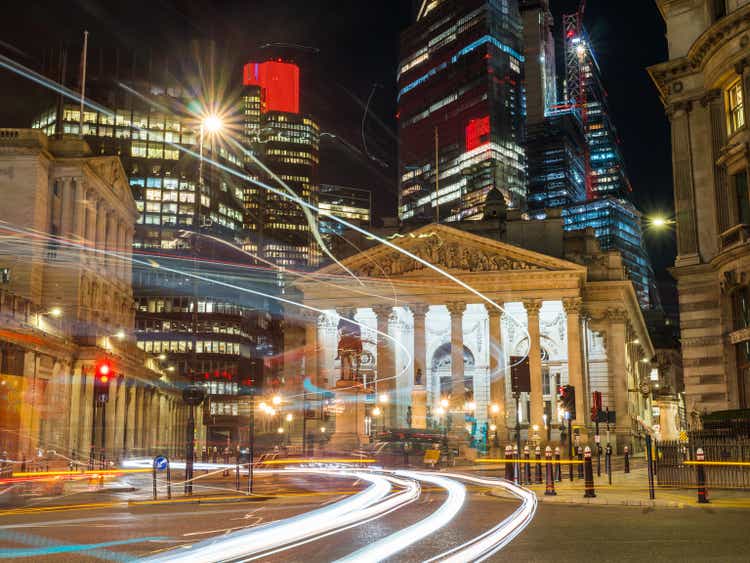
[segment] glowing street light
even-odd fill
[[[647,218],[647,225],[657,230],[662,230],[676,223],[675,221],[664,216],[658,215]]]
[[[218,115],[210,114],[205,116],[201,122],[201,126],[204,131],[212,134],[221,131],[224,125],[222,119]]]
[[[500,406],[496,404],[492,404],[490,407],[490,412],[494,415],[499,414],[500,410]]]
[[[280,405],[282,401],[282,399],[280,395],[274,395],[272,398],[272,404],[275,405]]]
[[[379,417],[382,413],[380,407],[375,406],[372,411],[372,415],[375,417]]]
[[[282,427],[278,427],[277,429],[277,433],[279,434],[283,434],[284,432],[284,428]]]
[[[448,399],[447,398],[443,398],[442,400],[441,398],[440,405],[445,409],[447,409],[449,405],[450,404]]]
[[[54,318],[59,318],[61,317],[63,312],[61,308],[59,307],[52,307],[49,311],[49,315]]]
[[[124,330],[119,330],[114,336],[119,340],[124,340],[126,336],[126,335]]]
[[[288,413],[285,418],[287,422],[292,422],[293,418],[293,414],[289,413]]]
[[[162,353],[158,355],[158,359],[161,361],[165,361],[167,358],[166,354]]]
[[[445,409],[441,406],[438,406],[435,411],[438,416],[442,417],[445,413]]]
[[[383,393],[379,395],[378,401],[385,404],[389,402],[389,398],[388,394],[384,393]]]

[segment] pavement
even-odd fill
[[[708,489],[709,504],[698,504],[697,486],[693,488],[680,488],[654,485],[654,499],[649,498],[648,475],[647,469],[643,463],[636,462],[630,473],[625,474],[623,470],[613,471],[611,484],[602,466],[602,476],[597,476],[594,464],[594,489],[596,497],[592,498],[584,497],[585,488],[583,479],[577,478],[577,468],[574,467],[574,481],[569,480],[568,466],[564,465],[562,471],[563,480],[555,483],[555,496],[545,495],[546,484],[524,484],[525,487],[536,492],[539,502],[549,504],[621,506],[676,509],[687,508],[750,508],[750,490]],[[491,476],[504,478],[504,465],[478,465],[470,469]],[[489,494],[500,497],[509,497],[502,489],[493,489]]]

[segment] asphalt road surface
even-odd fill
[[[16,561],[126,561],[225,535],[237,530],[305,513],[345,498],[364,485],[350,481],[317,476],[277,478],[278,489],[285,494],[268,501],[213,504],[187,504],[179,502],[156,504],[98,503],[82,496],[82,506],[54,510],[45,504],[14,513],[0,514],[0,558]],[[566,506],[541,504],[531,525],[489,561],[538,561],[558,563],[568,561],[748,561],[745,533],[749,512],[741,510],[698,508],[644,510],[630,507]],[[379,518],[259,560],[309,563],[333,561],[425,518],[441,506],[447,495],[440,488],[425,486],[418,500]],[[466,502],[456,517],[438,532],[398,553],[389,561],[424,561],[480,534],[512,513],[519,502],[488,496],[486,488],[467,485]]]

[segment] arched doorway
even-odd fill
[[[433,384],[433,394],[439,397],[452,395],[453,390],[453,386],[451,364],[451,342],[446,342],[438,347],[433,354],[431,364],[431,373]],[[467,399],[473,396],[474,392],[474,373],[475,359],[473,354],[470,349],[465,346],[463,347],[464,361],[464,395]]]

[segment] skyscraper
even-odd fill
[[[492,188],[498,188],[511,206],[520,206],[526,197],[525,157],[522,149],[524,132],[522,28],[517,0],[425,0],[418,9],[416,22],[402,33],[398,77],[399,163],[399,217],[403,220],[427,220],[454,221],[482,218],[484,200]]]
[[[149,56],[139,52],[127,53],[92,49],[88,60],[87,99],[106,107],[108,112],[86,107],[81,120],[79,104],[67,101],[44,112],[32,125],[50,135],[83,135],[95,154],[120,156],[139,212],[134,237],[133,285],[136,310],[135,332],[139,347],[174,368],[174,374],[204,381],[209,399],[205,409],[209,443],[223,444],[246,440],[249,408],[239,394],[243,381],[263,379],[263,357],[274,352],[268,349],[270,320],[265,299],[205,280],[211,278],[237,285],[244,272],[223,262],[235,262],[244,258],[236,249],[247,237],[243,223],[245,182],[243,152],[222,140],[222,133],[210,133],[200,125],[214,101],[207,98],[216,76],[206,76],[206,84],[194,78],[212,67],[217,56],[212,43],[195,45],[188,57]],[[184,71],[177,77],[173,72],[175,68]],[[255,275],[255,283],[266,284]],[[209,160],[218,162],[222,168],[212,165]],[[204,281],[194,281],[197,273]]]
[[[561,30],[562,60],[562,95],[557,94],[560,82],[555,75],[555,44],[552,31],[553,23],[549,0],[521,0],[521,12],[524,23],[524,52],[526,59],[527,136],[525,145],[528,162],[529,178],[528,207],[533,217],[544,217],[544,209],[562,207],[565,230],[593,228],[602,248],[618,250],[634,284],[641,306],[648,309],[658,303],[653,271],[644,247],[641,215],[631,200],[631,189],[601,75],[591,42],[578,20],[580,14],[564,15]]]
[[[243,141],[247,148],[257,154],[273,174],[260,170],[261,175],[277,189],[286,191],[272,175],[277,176],[295,195],[316,206],[318,201],[319,127],[313,120],[300,112],[299,68],[296,64],[280,61],[268,61],[261,63],[246,63],[243,73]],[[307,269],[318,267],[321,257],[321,251],[313,235],[317,228],[316,213],[311,214],[314,220],[312,226],[302,207],[297,203],[250,183],[245,190],[245,206],[248,214],[247,227],[253,234],[246,245],[247,250],[256,251],[261,259],[286,268]],[[251,158],[247,163],[251,170],[259,170]]]

